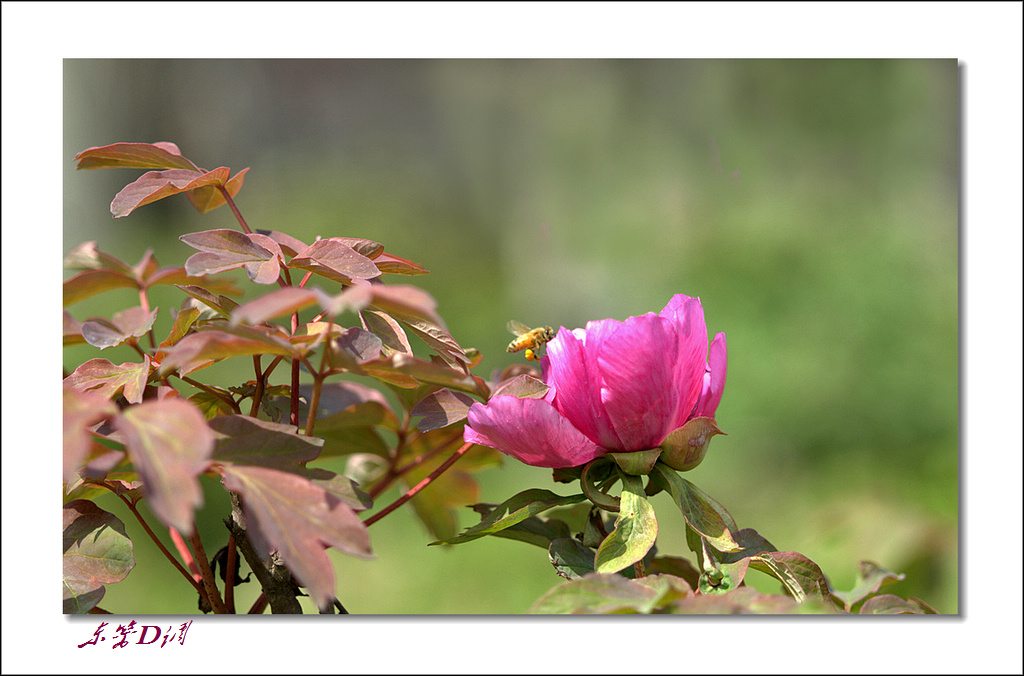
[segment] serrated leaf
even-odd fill
[[[177,145],[170,142],[158,142],[154,143],[119,143],[98,147],[92,147],[82,151],[74,158],[78,163],[77,169],[115,168],[176,169],[185,169],[198,170],[197,166],[182,155]]]
[[[115,516],[101,509],[89,500],[72,500],[63,506],[63,613],[68,614],[79,614],[87,612],[98,604],[106,590],[103,585],[122,581],[135,565],[131,541],[126,534],[124,524]]]
[[[644,496],[643,484],[640,477],[623,475],[623,485],[620,497],[620,507],[613,531],[604,540],[598,548],[595,561],[595,570],[600,573],[616,573],[643,559],[656,541],[658,530],[657,520],[653,507]]]
[[[310,595],[318,607],[324,607],[334,594],[335,582],[333,568],[324,550],[324,546],[332,546],[349,555],[366,559],[373,558],[369,536],[365,526],[350,506],[322,486],[307,478],[294,473],[265,467],[238,465],[224,465],[224,487],[241,495],[246,512],[248,535],[264,557],[276,549],[299,583],[308,588]]]
[[[121,344],[130,338],[143,336],[152,326],[158,314],[158,307],[149,312],[140,305],[114,314],[109,320],[102,318],[96,318],[88,320],[82,324],[82,336],[89,344],[102,349],[116,346]]]
[[[127,408],[114,420],[114,426],[121,434],[131,462],[143,481],[145,494],[153,511],[164,524],[172,526],[187,536],[191,534],[194,510],[203,504],[203,497],[198,476],[208,468],[214,447],[214,436],[203,415],[196,407],[185,400],[170,398],[162,400],[145,402]]]
[[[570,580],[582,578],[586,575],[594,572],[595,564],[595,551],[571,537],[560,537],[562,538],[550,539],[548,549],[549,559],[559,576]]]
[[[114,198],[110,206],[111,212],[115,218],[125,217],[141,206],[178,194],[206,186],[225,185],[230,175],[230,170],[226,167],[221,167],[208,172],[191,169],[171,169],[147,172],[138,179],[124,187]]]
[[[328,238],[316,241],[289,261],[289,267],[303,269],[344,284],[350,284],[355,279],[371,279],[379,276],[380,272],[371,259],[357,252],[338,238]]]
[[[442,388],[429,394],[418,402],[410,412],[411,416],[424,416],[417,424],[417,429],[422,432],[439,429],[460,421],[467,417],[469,409],[475,400],[464,394],[454,392],[446,388]]]
[[[722,552],[734,552],[742,549],[730,532],[737,529],[735,522],[726,510],[720,504],[694,485],[663,464],[658,462],[651,473],[651,477],[662,484],[672,497],[690,527],[702,535],[717,549]]]
[[[555,507],[574,504],[587,499],[583,494],[561,496],[544,489],[528,489],[503,502],[478,524],[467,529],[457,536],[446,540],[430,543],[431,545],[444,544],[456,544],[473,540],[496,533],[521,522],[529,517]]]
[[[128,362],[116,366],[108,360],[99,358],[89,360],[81,365],[63,381],[65,385],[84,391],[89,391],[111,400],[121,392],[129,403],[137,403],[142,401],[142,397],[150,372],[150,357],[146,355],[142,364]]]

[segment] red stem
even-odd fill
[[[468,441],[449,458],[430,474],[393,503],[374,515],[364,520],[364,524],[368,527],[404,504],[431,483],[452,465],[470,449],[474,445]]]

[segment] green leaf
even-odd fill
[[[148,401],[126,408],[114,421],[114,426],[123,436],[126,450],[133,465],[143,481],[145,494],[153,511],[164,524],[174,527],[186,536],[192,533],[193,513],[203,502],[203,493],[197,477],[209,467],[214,444],[214,436],[203,415],[194,405],[182,399],[169,398],[164,400]]]
[[[891,594],[886,594],[875,596],[867,600],[860,609],[859,614],[930,614],[934,613],[934,608],[930,613],[917,603],[913,603]],[[924,604],[929,609],[931,607]]]
[[[834,604],[827,580],[819,567],[804,555],[793,551],[777,552],[765,552],[750,558],[750,566],[757,570],[767,573],[778,579],[789,594],[800,604],[808,600],[818,600],[835,612]]]
[[[212,309],[225,318],[229,318],[232,310],[239,304],[223,295],[216,296],[204,287],[196,285],[181,285],[175,284],[176,288],[180,289],[204,305]]]
[[[859,563],[860,572],[853,588],[850,592],[833,591],[832,595],[843,603],[846,611],[852,611],[855,604],[878,592],[881,587],[904,580],[906,575],[891,572],[870,561],[864,560]]]
[[[553,540],[572,537],[570,528],[564,521],[550,517],[532,516],[515,525],[493,534],[494,536],[524,542],[548,549]],[[470,507],[484,518],[495,509],[496,505],[489,503],[478,503]]]
[[[529,489],[510,498],[501,504],[478,524],[469,528],[457,536],[449,539],[430,543],[431,545],[444,544],[455,544],[466,542],[498,532],[521,522],[529,517],[555,507],[577,503],[586,499],[583,494],[560,496],[544,489]]]
[[[548,548],[549,558],[558,575],[569,580],[578,579],[594,572],[595,564],[595,551],[571,537],[564,537],[551,540]]]
[[[733,539],[732,532],[737,530],[737,525],[730,515],[720,504],[687,480],[682,478],[673,470],[662,463],[657,463],[651,473],[651,477],[669,491],[690,527],[704,537],[718,550],[724,552],[740,551],[742,547]]]
[[[654,509],[644,496],[642,479],[636,476],[622,474],[623,487],[620,497],[620,507],[614,529],[601,544],[596,552],[595,570],[600,573],[615,573],[643,559],[654,544],[659,530]]]
[[[620,575],[592,573],[556,586],[535,603],[529,612],[535,614],[611,614],[634,613],[646,614],[663,610],[684,599],[692,596],[692,591],[684,580],[667,575],[650,576],[636,580],[630,580]]]
[[[126,534],[124,524],[116,517],[87,500],[72,500],[63,506],[63,613],[68,614],[78,614],[87,612],[98,604],[105,592],[104,584],[119,582],[125,578],[135,565],[131,541]]]

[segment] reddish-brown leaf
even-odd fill
[[[195,164],[182,156],[179,149],[174,143],[165,142],[155,143],[117,143],[105,146],[89,148],[81,152],[74,158],[78,163],[77,169],[114,168],[118,167],[152,169],[186,169],[196,171],[200,170]]]
[[[208,425],[218,434],[213,458],[218,462],[235,464],[256,465],[281,469],[297,470],[306,463],[318,457],[324,442],[320,439],[299,434],[294,426],[262,420],[240,415],[226,415],[212,419]]]
[[[84,270],[63,281],[63,303],[64,307],[105,291],[117,288],[138,288],[138,284],[133,277],[128,274],[107,269]]]
[[[201,213],[206,213],[225,204],[226,200],[216,184],[197,188],[188,192],[187,197],[196,209]],[[247,167],[239,172],[224,184],[224,187],[233,199],[240,190],[244,181],[244,176],[250,168]]]
[[[222,277],[190,276],[183,267],[164,267],[142,278],[146,287],[158,285],[171,285],[188,284],[201,287],[209,291],[224,294],[237,295],[241,294],[241,289],[230,279]]]
[[[289,261],[289,267],[307,270],[347,285],[354,279],[371,279],[379,276],[380,272],[371,259],[357,252],[340,238],[329,238],[316,241]]]
[[[220,167],[209,172],[205,172],[188,169],[171,169],[147,172],[138,179],[124,187],[114,198],[109,208],[115,219],[126,216],[139,207],[173,195],[207,186],[225,185],[231,172],[227,167]]]
[[[215,311],[222,316],[226,318],[230,317],[230,312],[239,305],[234,301],[222,295],[216,296],[209,292],[206,288],[194,285],[174,285],[204,305]]]
[[[387,356],[397,352],[413,354],[412,347],[404,330],[396,320],[387,314],[367,307],[359,313],[364,328],[377,336],[380,340]]]
[[[161,365],[161,371],[178,369],[181,376],[225,358],[258,354],[273,354],[288,357],[297,357],[301,354],[298,348],[292,345],[284,336],[268,327],[254,327],[221,325],[216,328],[207,328],[188,335],[171,348]]]
[[[104,595],[104,584],[118,582],[124,579],[135,565],[132,549],[132,544],[125,531],[124,524],[116,517],[87,500],[72,500],[63,506],[63,613],[68,614],[85,613],[97,605]]]
[[[117,313],[109,320],[102,318],[94,318],[82,323],[82,335],[89,344],[99,348],[104,349],[118,345],[133,337],[143,336],[152,327],[158,312],[158,307],[147,313],[140,305]]]
[[[290,256],[294,256],[308,247],[308,245],[294,237],[285,233],[269,230],[261,229],[257,229],[256,232],[266,236],[278,243],[284,253]]]
[[[418,264],[403,258],[386,253],[383,253],[374,259],[374,263],[382,273],[410,275],[417,275],[426,274],[429,272]]]
[[[88,430],[93,424],[117,412],[116,406],[108,399],[97,393],[76,389],[66,384],[63,388],[63,478],[65,483],[71,484],[88,456],[93,444]]]
[[[475,400],[464,394],[454,392],[447,388],[443,388],[429,394],[417,403],[410,412],[410,416],[424,416],[417,424],[417,429],[422,432],[442,428],[466,418],[469,410]]]
[[[150,357],[146,355],[142,364],[127,362],[116,366],[109,360],[98,358],[87,361],[81,365],[63,381],[65,385],[83,391],[90,391],[110,400],[123,390],[124,397],[131,403],[140,403],[150,371]]]
[[[76,320],[65,310],[63,311],[63,346],[77,345],[86,342],[81,333],[81,328],[82,324]]]
[[[317,295],[313,290],[295,287],[285,287],[270,292],[260,297],[239,306],[232,311],[230,319],[233,323],[260,324],[274,318],[293,313],[316,303]]]
[[[143,488],[153,511],[164,524],[175,528],[187,536],[191,534],[194,510],[202,504],[203,498],[198,476],[208,468],[214,445],[214,436],[200,410],[187,400],[170,398],[158,401],[147,401],[127,408],[114,420],[114,426],[122,435],[130,459],[143,481]]]
[[[253,281],[263,284],[270,284],[276,281],[280,270],[279,261],[280,248],[270,238],[256,234],[251,235],[228,229],[219,229],[182,235],[179,239],[201,252],[192,256],[186,261],[185,269],[188,274],[194,276],[216,273],[243,267]]]
[[[86,270],[95,269],[107,269],[133,276],[135,275],[134,270],[118,258],[98,249],[95,241],[88,241],[74,247],[67,255],[64,261],[65,268]]]
[[[241,495],[246,510],[248,534],[263,555],[268,555],[271,550],[277,550],[299,583],[307,587],[313,600],[320,608],[329,602],[335,591],[334,571],[323,547],[332,546],[347,554],[366,559],[373,558],[368,532],[352,508],[323,486],[295,473],[260,466],[224,465],[224,487]]]

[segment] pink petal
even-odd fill
[[[678,383],[679,409],[669,431],[682,426],[690,416],[702,393],[708,352],[707,331],[703,310],[699,298],[678,294],[673,297],[662,311],[661,316],[672,321],[676,326],[678,358],[677,365],[679,379]]]
[[[696,416],[709,417],[713,418],[722,397],[727,369],[727,359],[726,338],[724,333],[720,332],[715,337],[710,348],[707,382],[707,386],[697,406]]]
[[[586,331],[579,329],[571,331],[561,328],[555,339],[547,344],[548,366],[544,371],[544,380],[552,388],[546,399],[554,404],[558,411],[572,422],[574,426],[595,443],[610,448],[618,448],[618,440],[607,421],[607,416],[601,403],[601,384],[592,346],[601,343],[606,324],[618,324],[611,319],[598,322],[589,322]]]
[[[615,328],[600,345],[598,359],[603,386],[601,394],[604,408],[620,442],[616,449],[627,452],[654,448],[672,430],[679,404],[679,368],[677,364],[678,346],[676,328],[671,321],[651,313],[638,317],[631,317]]]
[[[554,468],[572,467],[586,463],[605,452],[580,432],[549,403],[543,399],[519,398],[509,395],[498,395],[485,404],[475,403],[470,409],[464,435],[465,441],[493,447],[529,465]]]

